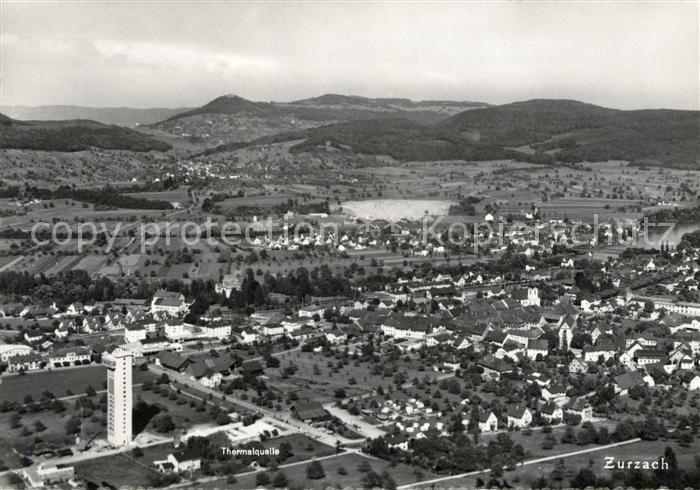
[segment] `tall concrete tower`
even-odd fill
[[[108,405],[108,442],[117,447],[129,444],[132,440],[132,364],[133,354],[125,349],[117,348],[110,354],[105,353],[102,358],[103,364],[108,368],[107,377]]]

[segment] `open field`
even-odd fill
[[[134,393],[135,400],[142,400],[148,404],[161,406],[170,415],[177,426],[182,428],[187,429],[195,425],[215,425],[207,411],[204,410],[200,411],[195,408],[200,402],[182,393],[173,399],[169,396],[163,396],[159,393],[157,394],[152,391],[146,391],[142,389],[136,389]]]
[[[169,202],[176,202],[185,203],[188,199],[188,194],[189,186],[181,186],[176,189],[164,191],[150,191],[125,194],[130,196],[154,200],[161,200]]]
[[[621,461],[656,461],[663,453],[667,446],[671,447],[676,453],[680,467],[690,467],[693,463],[693,459],[700,448],[700,443],[696,442],[690,447],[681,447],[673,441],[641,441],[630,444],[604,450],[591,452],[565,458],[566,478],[573,478],[579,469],[588,466],[600,477],[611,477],[611,470],[605,469],[605,457],[611,456]],[[504,478],[513,485],[529,486],[542,476],[551,482],[550,476],[557,460],[529,465],[505,472]],[[476,479],[480,478],[484,481],[488,481],[488,472],[473,476],[453,479],[440,482],[439,486],[450,487],[463,486],[472,487],[476,486]],[[580,446],[562,446],[560,452],[570,452],[578,450]],[[422,488],[432,488],[432,486],[423,486]]]
[[[374,375],[371,370],[372,365],[362,361],[355,362],[351,360],[346,365],[332,357],[327,357],[320,353],[304,352],[298,350],[277,356],[281,363],[280,369],[268,368],[265,373],[269,378],[269,385],[284,393],[296,392],[300,399],[316,399],[324,401],[329,401],[335,399],[335,390],[343,388],[347,396],[366,394],[380,386],[387,387],[394,385],[394,376]],[[446,375],[432,371],[416,369],[413,363],[400,360],[396,362],[398,370],[405,374],[406,379],[423,378],[433,379]],[[289,365],[296,366],[298,370],[286,379],[280,375],[281,370]]]
[[[14,412],[0,413],[0,458],[7,467],[14,468],[21,467],[21,455],[27,455],[30,459],[34,459],[32,452],[43,448],[48,451],[55,448],[66,448],[75,443],[75,436],[66,434],[65,427],[68,421],[74,416],[79,416],[79,410],[73,405],[73,401],[65,402],[66,411],[59,414],[51,411],[31,412],[23,414],[19,420],[20,428],[11,428],[10,418]],[[95,434],[102,433],[106,430],[103,424],[106,420],[104,414],[98,411],[93,417],[83,419],[81,429],[86,437],[91,437]],[[38,421],[46,428],[38,431],[35,425]]]
[[[291,485],[298,485],[308,489],[343,488],[361,488],[363,474],[356,469],[362,463],[369,463],[373,470],[380,474],[386,470],[399,485],[408,484],[416,481],[413,468],[403,464],[392,465],[388,462],[367,457],[357,453],[344,453],[320,460],[326,476],[322,479],[316,480],[311,480],[306,477],[306,468],[308,463],[295,464],[291,466],[279,468],[287,477]],[[197,483],[187,488],[219,488],[223,487],[242,490],[256,487],[256,474],[238,475],[236,484],[227,484],[225,479],[221,479],[204,483],[204,484]],[[435,476],[428,472],[423,472],[424,478]],[[346,474],[340,474],[339,468],[345,469],[340,471]],[[271,472],[272,478],[277,472]]]
[[[74,465],[76,474],[100,486],[107,484],[117,488],[124,487],[141,487],[145,485],[147,476],[157,471],[151,466],[154,461],[166,459],[167,455],[174,451],[171,443],[143,448],[143,456],[137,458],[128,452],[79,462]]]
[[[88,385],[99,391],[105,389],[106,381],[106,367],[99,365],[91,365],[84,367],[69,368],[52,371],[45,371],[30,373],[22,375],[6,375],[2,377],[2,384],[0,388],[0,401],[21,402],[27,395],[35,399],[39,399],[44,391],[52,392],[58,398],[80,394],[84,393]],[[153,378],[153,375],[146,371],[133,370],[134,385]]]

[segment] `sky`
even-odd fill
[[[414,3],[314,2],[94,2],[0,2],[0,105],[70,104],[105,107],[195,107],[227,93],[258,101],[289,101],[331,93],[379,97],[467,100],[499,104],[535,98],[568,98],[622,109],[655,108],[699,109],[699,2],[418,2]]]

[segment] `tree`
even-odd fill
[[[319,461],[313,461],[307,465],[306,470],[307,478],[309,479],[316,480],[325,478],[325,473],[324,469],[322,465]]]
[[[552,449],[556,444],[556,438],[551,434],[547,434],[542,444],[542,449],[547,450]]]
[[[280,461],[284,461],[293,455],[293,454],[290,442],[284,441],[279,445],[279,449],[278,460]]]
[[[576,437],[573,428],[569,426],[565,428],[565,432],[561,439],[561,443],[566,444],[575,444],[576,440]]]
[[[557,461],[551,473],[551,478],[556,481],[561,481],[565,478],[566,474],[566,469],[564,461],[561,457]]]
[[[639,437],[644,440],[656,440],[666,434],[666,428],[663,423],[655,417],[648,416],[642,425],[641,433],[640,433]]]
[[[39,420],[36,420],[34,423],[34,427],[36,432],[43,432],[45,429],[46,431],[46,426]]]
[[[154,417],[153,422],[155,429],[159,432],[164,433],[169,432],[175,429],[175,425],[170,415],[168,414],[161,414]]]
[[[646,300],[644,304],[644,309],[643,311],[648,314],[652,313],[654,312],[655,308],[654,302],[650,300]]]
[[[80,419],[76,416],[72,416],[65,424],[65,431],[67,435],[71,435],[79,432],[81,425]]]
[[[677,458],[675,452],[671,447],[667,446],[665,449],[663,458],[668,464],[669,471],[678,471],[678,465]],[[658,466],[661,467],[661,465]]]
[[[577,488],[583,488],[596,485],[597,479],[595,474],[591,468],[585,467],[581,468],[574,478],[570,482],[572,487]]]
[[[491,474],[492,478],[498,478],[502,476],[503,474],[503,463],[500,457],[497,457],[492,460],[491,468]]]
[[[379,488],[383,488],[383,481],[382,477],[373,470],[371,470],[363,474],[362,482],[362,486],[368,489]]]
[[[384,470],[380,476],[381,478],[382,483],[381,487],[385,489],[386,490],[396,490],[396,484],[393,478],[388,472],[389,471]]]
[[[275,476],[272,481],[274,487],[279,488],[283,488],[288,486],[288,479],[286,475],[282,472],[280,470]]]
[[[265,486],[270,483],[270,477],[268,473],[264,472],[260,472],[256,474],[256,486]]]

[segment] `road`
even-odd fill
[[[15,265],[22,261],[25,257],[24,255],[20,255],[15,259],[1,267],[0,268],[0,272],[7,270],[9,270]]]
[[[562,459],[578,455],[599,451],[633,443],[640,442],[640,437],[628,440],[619,442],[580,450],[567,453],[563,453],[535,459],[529,460],[522,463],[517,466],[526,466],[554,460]],[[482,474],[489,473],[491,469],[477,470],[471,472],[431,479],[400,486],[396,489],[411,489],[455,479]]]

